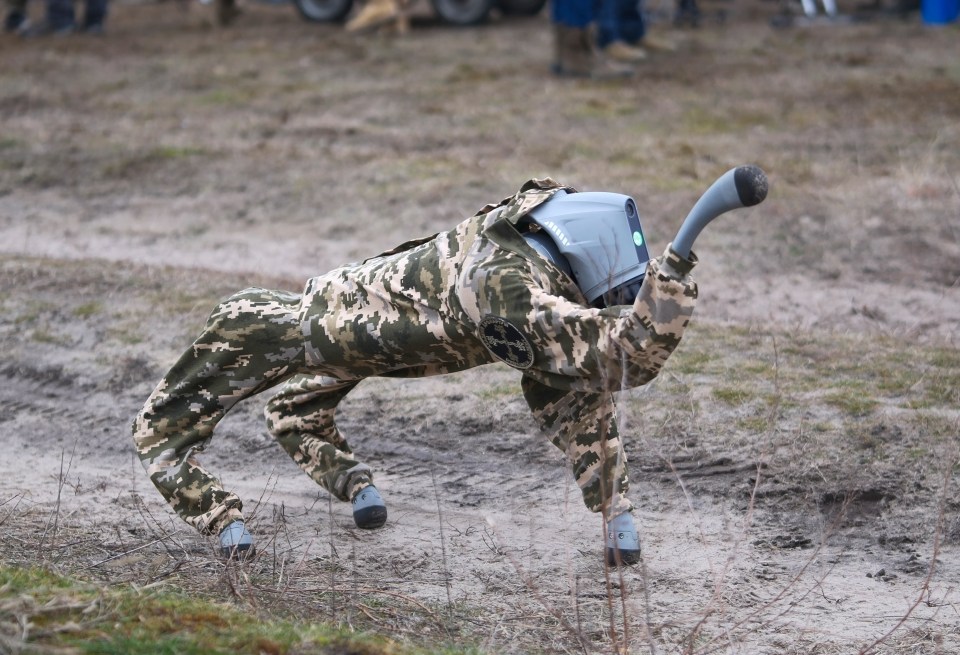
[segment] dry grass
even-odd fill
[[[429,644],[472,644],[482,652],[674,652],[695,654],[721,652],[789,628],[796,606],[825,593],[840,553],[858,540],[865,517],[886,516],[892,541],[909,534],[911,544],[930,544],[916,550],[916,603],[873,644],[862,643],[862,652],[912,652],[901,638],[915,607],[942,604],[941,614],[957,611],[935,565],[943,545],[957,545],[953,493],[958,477],[956,444],[956,402],[939,394],[936,379],[955,375],[954,351],[890,341],[800,333],[759,334],[701,324],[653,387],[628,394],[621,404],[626,429],[644,437],[628,442],[631,458],[648,487],[655,479],[660,493],[684,504],[692,525],[691,543],[703,548],[705,589],[702,599],[668,617],[662,609],[663,563],[628,572],[607,571],[606,593],[582,588],[584,576],[602,574],[597,548],[583,554],[567,551],[550,575],[528,558],[532,553],[491,525],[486,537],[492,569],[475,572],[493,603],[451,587],[460,564],[449,560],[451,535],[435,477],[432,484],[442,561],[426,569],[395,554],[388,579],[382,567],[369,572],[326,501],[327,531],[306,530],[302,520],[313,508],[289,511],[269,500],[277,479],[269,478],[249,519],[257,528],[260,554],[253,562],[225,563],[217,559],[208,543],[135,494],[123,497],[124,517],[113,529],[87,522],[72,502],[65,511],[62,498],[85,493],[72,450],[64,450],[54,502],[37,504],[20,494],[3,500],[0,513],[5,563],[66,574],[101,595],[120,589],[177,589],[196,599],[228,600],[235,609],[286,624],[298,635],[318,617],[338,630],[378,633],[420,649]],[[773,566],[766,591],[742,589],[756,557],[776,559],[776,553],[797,553],[786,571]],[[735,511],[721,534],[701,501],[733,483],[741,490],[722,495]],[[733,396],[713,392],[730,370],[752,370],[752,382]],[[385,409],[389,414],[426,398],[416,384],[395,390]],[[906,348],[913,361],[929,361],[932,369],[904,371],[905,384],[872,372],[894,371]],[[835,402],[835,388],[857,386],[857,404]],[[742,433],[731,418],[739,414],[756,417],[758,430]],[[916,643],[953,639],[952,633],[928,629]],[[810,652],[834,652],[828,641],[809,641]],[[485,383],[496,389],[506,371],[492,370]],[[845,366],[856,351],[869,366]],[[81,317],[92,324],[105,320],[99,311]],[[819,388],[809,383],[812,374],[831,381]],[[795,636],[788,643],[800,653],[805,642]],[[795,522],[778,527],[775,516]],[[69,618],[79,606],[63,608]],[[373,384],[368,394],[385,392]]]

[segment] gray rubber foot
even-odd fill
[[[239,560],[251,557],[255,554],[254,542],[252,536],[246,528],[243,520],[236,520],[223,529],[219,535],[220,543],[220,555],[226,559],[235,559]]]
[[[352,502],[354,519],[357,526],[362,529],[375,529],[383,526],[387,519],[387,509],[382,497],[376,487],[371,485],[362,489],[357,493]]]
[[[622,564],[631,565],[638,563],[641,558],[641,550],[639,536],[632,514],[624,512],[607,523],[606,552],[607,563],[613,566],[618,566]]]

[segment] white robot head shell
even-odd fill
[[[629,196],[605,192],[589,192],[571,193],[561,190],[548,201],[532,210],[527,218],[542,229],[523,234],[528,244],[571,276],[592,306],[602,307],[633,303],[645,273],[649,257],[635,202]]]

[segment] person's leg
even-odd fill
[[[153,392],[134,421],[133,435],[139,457],[158,490],[184,520],[203,533],[216,534],[233,521],[242,518],[242,504],[238,496],[223,489],[219,481],[202,467],[196,458],[211,438],[215,427],[229,409],[242,399],[252,396],[299,372],[305,364],[303,339],[300,323],[300,295],[257,289],[247,289],[236,294],[220,304],[211,315],[201,335],[181,357]]]
[[[551,4],[551,13],[554,35],[554,61],[551,67],[554,73],[561,76],[603,78],[630,76],[633,68],[620,66],[604,57],[598,55],[595,39],[591,26],[596,17],[596,8],[593,0],[559,0]]]
[[[85,8],[85,12],[82,25],[83,30],[89,32],[98,32],[102,31],[107,16],[108,4],[108,0],[86,0]]]
[[[641,11],[641,6],[639,0],[615,0],[618,8],[618,28],[621,38],[626,42],[632,45],[638,44],[643,38],[646,32],[644,20]]]
[[[634,45],[638,39],[632,37],[636,32],[636,25],[629,22],[634,16],[638,18],[639,14],[636,4],[636,0],[600,0],[597,19],[597,45],[607,58],[616,61],[634,64],[646,59],[646,54],[644,50]]]
[[[593,22],[593,9],[592,0],[554,0],[551,4],[551,19],[553,24],[554,50],[553,72],[559,75],[581,77],[591,76],[593,67],[593,54],[589,46],[588,26]]]
[[[594,9],[593,0],[558,0],[551,3],[551,17],[553,22],[567,27],[585,29],[594,21]]]
[[[596,22],[597,32],[597,44],[601,49],[606,48],[609,44],[623,40],[619,28],[620,16],[619,18],[621,0],[599,0],[597,8]]]
[[[523,394],[538,424],[553,444],[563,451],[571,465],[575,479],[582,492],[585,505],[593,512],[605,511],[608,519],[633,509],[627,497],[628,487],[627,463],[620,439],[612,394],[565,391],[545,386],[526,376],[522,380]]]
[[[676,45],[661,33],[649,34],[644,18],[642,0],[603,0],[607,2],[615,3],[616,7],[617,30],[620,38],[623,42],[633,47],[634,51],[645,52],[646,50],[672,52],[676,50]]]
[[[47,10],[45,31],[57,33],[72,30],[75,26],[75,21],[74,4],[73,0],[47,0]]]

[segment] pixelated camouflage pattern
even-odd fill
[[[587,506],[596,512],[607,507],[610,517],[628,509],[626,463],[617,428],[612,392],[640,385],[654,378],[678,343],[693,311],[698,289],[687,275],[696,260],[686,261],[667,251],[676,261],[662,271],[658,259],[650,262],[644,283],[633,306],[590,309],[575,282],[528,246],[522,235],[526,214],[564,187],[548,179],[528,181],[515,196],[485,208],[448,232],[413,241],[361,263],[344,266],[308,281],[302,296],[259,290],[244,291],[218,307],[198,341],[166,376],[133,424],[137,448],[153,481],[181,515],[200,530],[214,532],[238,514],[241,504],[195,461],[217,422],[234,402],[286,380],[265,411],[270,432],[305,472],[339,499],[346,500],[373,479],[370,469],[356,460],[334,420],[336,405],[359,381],[370,376],[416,377],[454,372],[497,360],[480,338],[479,325],[483,319],[496,316],[520,331],[532,347],[533,362],[523,361],[523,392],[538,424],[569,459]]]
[[[360,380],[338,380],[320,375],[298,375],[287,382],[275,396],[269,400],[265,412],[268,429],[298,466],[316,482],[340,500],[349,500],[361,489],[372,482],[372,470],[355,459],[347,442],[335,424],[335,410],[340,401],[358,384]]]
[[[627,496],[629,485],[626,456],[620,441],[613,394],[608,392],[584,393],[573,391],[564,391],[546,386],[527,376],[521,382],[524,397],[542,431],[566,455],[587,507],[594,513],[608,507],[607,515],[611,518],[633,508]]]
[[[216,425],[230,408],[242,399],[260,392],[303,368],[304,349],[299,317],[301,295],[247,288],[220,303],[210,316],[201,335],[180,358],[155,389],[134,421],[133,429],[137,452],[150,478],[175,510],[190,524],[202,531],[215,531],[240,516],[241,502],[236,495],[224,491],[218,480],[201,467],[196,456],[203,451]]]

